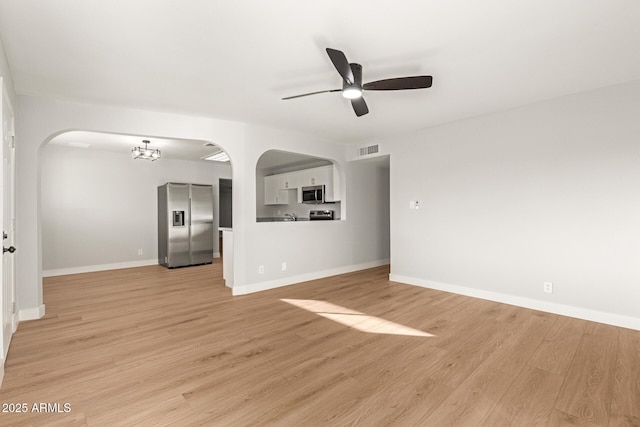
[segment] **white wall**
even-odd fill
[[[633,82],[437,127],[418,133],[381,141],[391,154],[391,239],[392,279],[570,315],[640,329],[640,119],[640,82]],[[554,294],[542,293],[545,281],[553,282]],[[421,210],[409,210],[409,200],[420,200]]]
[[[65,274],[77,271],[90,271],[96,267],[105,268],[114,264],[157,263],[157,187],[167,182],[182,182],[214,185],[214,201],[218,196],[218,178],[231,178],[231,165],[214,162],[194,162],[166,159],[154,162],[133,160],[127,151],[120,153],[50,145],[43,150],[41,168],[41,203],[43,270],[44,275]],[[215,208],[214,227],[217,231],[218,215]],[[214,238],[214,252],[218,252],[218,238]],[[138,255],[138,249],[143,249],[143,255]]]
[[[388,262],[388,252],[384,248],[384,240],[378,237],[380,230],[374,227],[365,233],[356,234],[359,222],[363,221],[363,216],[357,215],[359,203],[353,193],[360,193],[362,181],[358,179],[360,170],[354,167],[354,163],[346,161],[347,148],[312,136],[248,125],[245,133],[246,141],[245,159],[247,170],[252,166],[253,172],[245,177],[253,183],[245,195],[247,205],[251,204],[255,209],[242,213],[246,226],[246,258],[244,284],[234,288],[234,294],[238,294],[260,290],[381,264]],[[256,178],[254,174],[257,162],[261,155],[270,149],[300,153],[331,160],[336,163],[341,174],[341,192],[347,195],[340,204],[342,220],[330,222],[300,222],[296,223],[278,222],[257,223],[255,218],[256,208]],[[287,271],[281,271],[282,262],[287,262]],[[383,248],[373,250],[369,247],[379,245]],[[259,268],[264,265],[264,274],[259,274]]]
[[[265,169],[261,168],[256,168],[256,217],[261,218],[274,216],[274,211],[273,207],[259,202],[264,200],[265,187],[264,182],[264,177],[269,174]]]
[[[0,76],[6,89],[10,99],[10,101],[14,109],[16,108],[16,99],[17,99],[14,87],[13,79],[2,43],[0,39]]]
[[[267,288],[279,283],[286,283],[292,274],[301,281],[316,278],[315,272],[330,271],[335,274],[349,270],[349,266],[371,266],[385,264],[389,261],[390,238],[389,166],[388,157],[375,159],[342,163],[342,167],[346,170],[346,195],[341,203],[320,205],[312,208],[308,205],[292,204],[269,207],[273,211],[266,216],[283,216],[285,212],[294,212],[306,218],[310,209],[326,208],[339,210],[342,203],[348,203],[347,220],[328,222],[264,222],[256,224],[254,230],[262,235],[261,239],[252,240],[249,246],[251,260],[257,263],[248,267],[248,275],[254,282],[248,289]],[[260,265],[264,265],[265,273],[260,275],[257,271]],[[281,271],[282,262],[287,262],[287,272]]]

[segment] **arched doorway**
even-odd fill
[[[42,277],[70,274],[158,264],[157,199],[157,188],[168,182],[182,182],[212,185],[214,206],[218,206],[219,190],[218,183],[220,178],[232,178],[232,169],[230,159],[221,162],[206,160],[212,155],[225,152],[220,146],[208,141],[166,138],[150,136],[77,131],[68,131],[55,136],[40,151],[40,192]],[[158,159],[132,158],[137,146],[159,151]],[[216,208],[213,215],[214,243],[213,254],[219,254],[218,213]]]

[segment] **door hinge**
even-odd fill
[[[17,312],[17,306],[16,302],[13,302],[12,305],[12,314],[16,314]]]
[[[11,144],[10,144],[12,149],[15,149],[15,137],[13,136],[11,136]]]

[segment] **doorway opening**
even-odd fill
[[[222,257],[223,253],[222,235],[223,231],[233,230],[233,213],[232,204],[233,192],[232,179],[220,178],[219,181],[219,202],[218,206],[219,216],[219,245],[220,251],[219,256]]]
[[[0,77],[0,85],[2,89],[2,96],[0,106],[2,121],[2,144],[0,148],[2,152],[2,167],[0,189],[0,200],[2,204],[0,208],[0,221],[2,225],[3,249],[3,257],[0,266],[0,277],[2,277],[2,289],[0,293],[0,317],[2,324],[0,328],[0,385],[2,381],[3,369],[12,335],[16,330],[18,323],[18,314],[16,304],[15,261],[15,170],[15,136],[14,113],[9,97]]]
[[[390,186],[390,155],[384,155],[363,159],[354,160],[352,167],[352,196],[349,207],[351,210],[350,215],[354,215],[359,219],[354,226],[356,235],[367,235],[370,239],[367,245],[358,248],[358,253],[365,259],[390,260],[391,250]]]
[[[231,161],[210,161],[205,158],[224,151],[221,147],[206,141],[92,132],[73,131],[63,133],[52,138],[41,150],[40,183],[40,198],[42,229],[42,277],[144,266],[158,265],[158,187],[170,182],[208,185],[212,187],[214,206],[219,202],[219,178],[231,179],[232,173]],[[148,147],[161,151],[158,160],[133,158],[133,150],[144,142],[149,141]],[[212,262],[222,263],[213,259],[220,252],[218,239],[219,219],[218,210],[214,209],[212,221],[213,245]]]

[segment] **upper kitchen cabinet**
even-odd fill
[[[312,168],[296,172],[300,175],[298,179],[301,187],[320,185],[325,185],[329,182],[330,178],[329,169],[333,167],[331,165],[327,166]]]
[[[290,173],[280,174],[280,182],[281,188],[286,190],[293,189],[297,189],[301,185],[300,181],[300,177],[296,172]]]
[[[302,203],[301,193],[303,188],[317,186],[324,186],[324,197],[327,202],[336,202],[341,200],[340,193],[335,190],[340,188],[339,183],[339,175],[334,164],[325,166],[306,169],[298,171],[266,176],[264,178],[264,199],[266,205],[284,204],[290,204],[290,198],[289,190],[297,190],[297,199],[298,203]]]
[[[286,206],[289,202],[289,193],[285,186],[289,184],[283,180],[284,176],[279,175],[264,176],[264,205],[277,205],[281,204]]]

